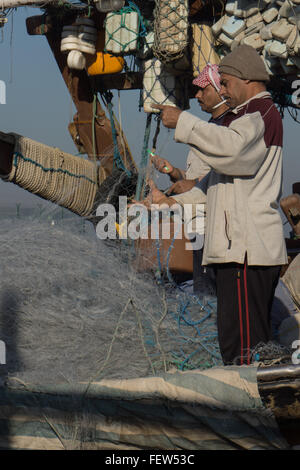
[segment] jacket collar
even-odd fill
[[[235,108],[230,111],[236,114],[251,101],[255,99],[264,98],[270,98],[271,96],[272,95],[268,92],[266,91],[263,91],[250,98],[250,99],[239,105]]]

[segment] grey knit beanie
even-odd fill
[[[224,73],[235,76],[239,78],[247,80],[260,81],[269,81],[270,79],[263,61],[259,54],[253,47],[246,45],[241,45],[236,47],[233,51],[224,57],[221,61],[219,65],[219,73]]]

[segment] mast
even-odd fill
[[[67,65],[67,55],[60,52],[61,33],[62,27],[61,16],[55,17],[48,13],[26,18],[27,31],[29,35],[45,35],[60,71],[77,111],[68,127],[69,131],[76,146],[80,153],[86,153],[89,159],[101,162],[100,183],[112,172],[114,161],[114,144],[111,123],[100,103],[97,92],[103,93],[110,88],[123,89],[141,88],[141,80],[137,73],[133,77],[122,75],[113,80],[108,75],[103,79],[99,77],[89,77],[86,70],[71,70]],[[119,145],[118,148],[125,167],[131,171],[137,171],[127,142],[124,137],[124,145]],[[75,21],[77,13],[71,12],[69,16],[69,25]],[[97,24],[103,24],[103,15],[95,13]],[[118,142],[121,130],[116,120],[115,121]]]

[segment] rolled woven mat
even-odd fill
[[[43,198],[51,201],[81,216],[86,216],[91,214],[98,186],[97,179],[97,167],[94,162],[66,153],[57,148],[51,147],[22,136],[16,134],[12,134],[15,140],[12,169],[10,173],[5,179],[16,184],[26,190]]]

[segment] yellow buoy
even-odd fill
[[[111,55],[110,53],[104,53],[105,31],[101,30],[98,34],[96,45],[96,54],[92,55],[86,57],[86,63],[87,73],[90,75],[112,74],[121,72],[124,66],[125,61],[124,61],[123,57]]]

